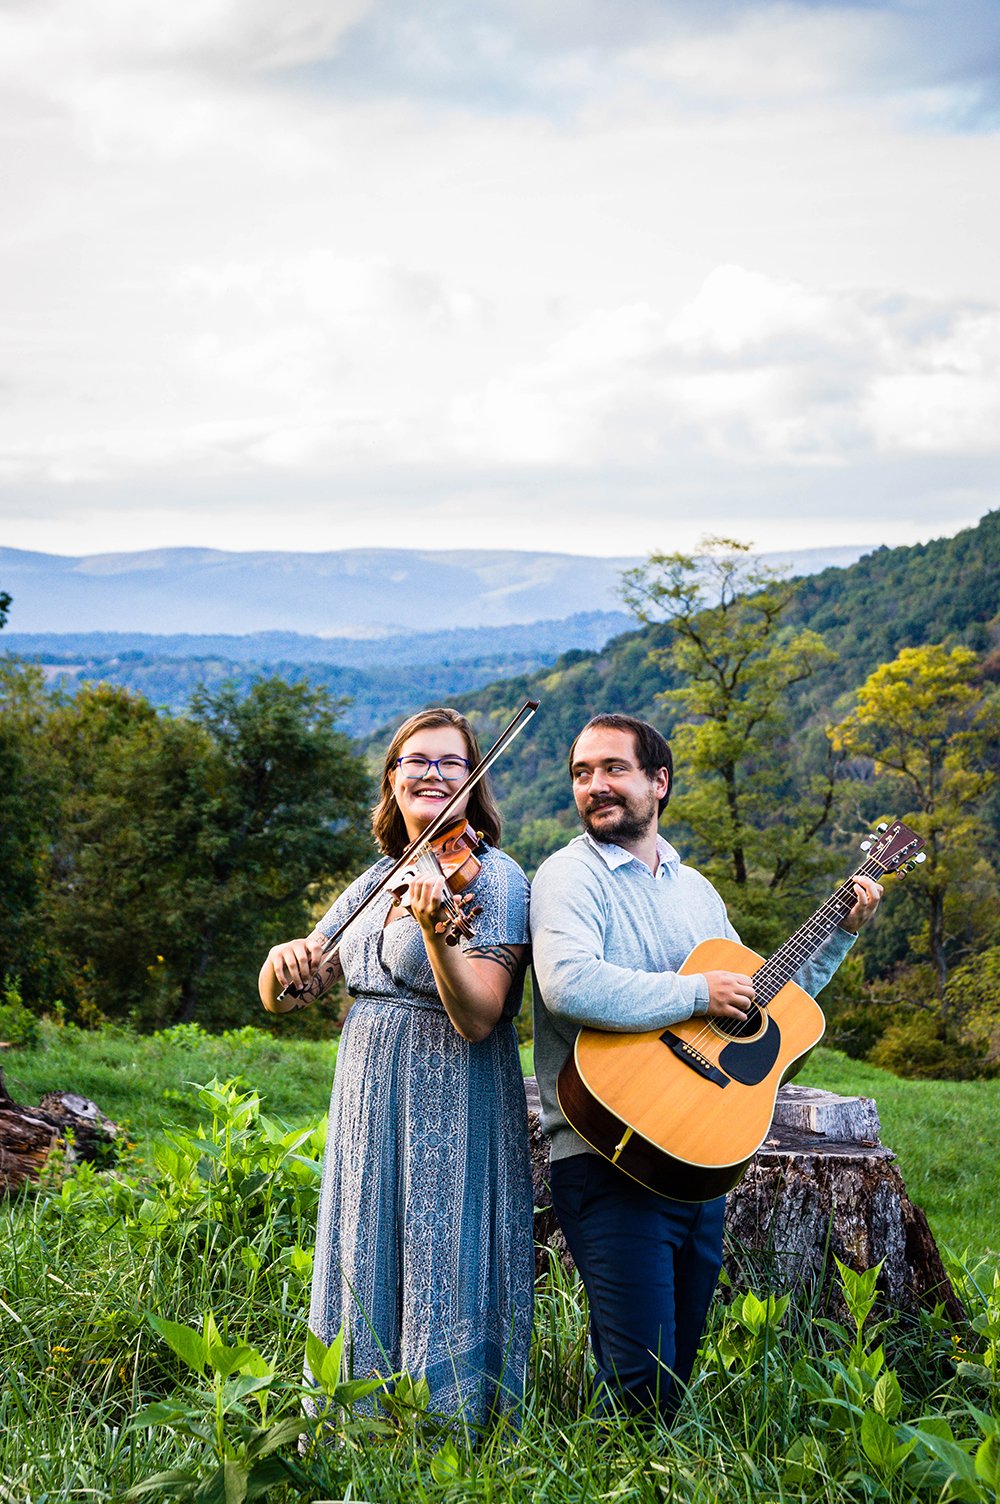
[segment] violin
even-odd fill
[[[483,846],[482,838],[466,820],[460,820],[417,848],[404,868],[395,874],[391,888],[394,906],[408,907],[409,884],[415,876],[444,876],[446,887],[440,907],[441,918],[435,926],[435,932],[443,935],[446,943],[453,946],[462,938],[472,938],[474,934],[473,920],[482,910],[474,905],[474,895],[464,892],[475,880],[482,866],[478,856]]]

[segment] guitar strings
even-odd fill
[[[765,1015],[769,1004],[805,961],[815,953],[817,946],[831,934],[837,923],[850,912],[855,900],[852,884],[855,876],[862,875],[878,879],[888,871],[876,859],[869,857],[815,912],[753,975],[755,986],[755,999],[751,1007]],[[697,1048],[704,1058],[717,1061],[727,1043],[756,1035],[760,1024],[749,1019],[733,1020],[732,1030],[720,1026],[719,1020],[707,1021],[689,1043],[691,1047]],[[719,1040],[719,1055],[710,1056],[705,1042]],[[763,986],[757,987],[757,978],[762,978]]]

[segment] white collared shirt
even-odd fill
[[[675,874],[680,865],[680,858],[678,852],[659,832],[656,839],[656,850],[658,861],[656,871],[652,872],[641,859],[625,849],[612,843],[599,842],[586,830],[583,837],[602,858],[609,869],[613,871],[631,861],[635,861],[648,872],[653,880],[660,880]]]

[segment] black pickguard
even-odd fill
[[[733,1042],[724,1047],[720,1054],[718,1063],[731,1078],[745,1085],[753,1086],[765,1079],[773,1067],[780,1050],[780,1032],[774,1018],[768,1015],[766,1028],[760,1036],[745,1042]]]

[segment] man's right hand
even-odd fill
[[[720,970],[704,972],[709,990],[708,1016],[744,1019],[756,997],[751,978],[747,975]]]

